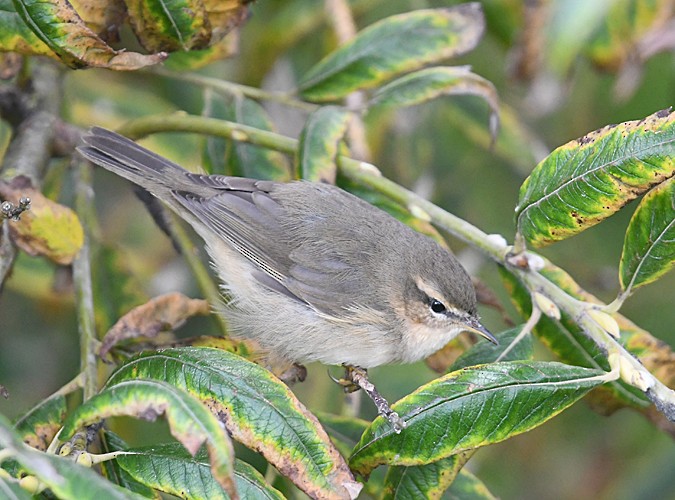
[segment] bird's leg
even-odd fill
[[[394,431],[398,434],[406,427],[406,423],[396,412],[392,410],[389,404],[386,400],[377,390],[372,382],[368,381],[367,370],[356,366],[345,365],[345,377],[335,381],[344,387],[345,392],[351,393],[359,389],[363,389],[373,402],[377,408],[378,414],[385,418],[392,424]]]

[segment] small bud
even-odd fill
[[[507,242],[505,238],[500,234],[489,234],[486,239],[491,243],[497,246],[504,248],[507,246]]]
[[[232,140],[240,142],[246,142],[250,139],[249,138],[248,134],[242,131],[238,130],[233,130],[231,134]]]
[[[431,218],[429,214],[420,207],[414,204],[409,204],[408,208],[411,214],[416,218],[426,222],[430,222]]]
[[[93,459],[91,454],[85,451],[79,454],[76,460],[77,463],[83,466],[90,468],[93,464]]]
[[[541,270],[545,267],[546,263],[543,257],[536,254],[534,254],[527,252],[526,256],[529,269],[535,272],[537,272]]]
[[[72,450],[72,446],[69,442],[65,442],[61,447],[59,451],[59,455],[62,456],[67,456],[71,454]]]
[[[370,163],[361,161],[359,165],[361,169],[373,175],[379,176],[383,176],[380,170],[374,165]]]
[[[601,310],[597,309],[590,309],[587,311],[590,318],[594,321],[609,334],[616,339],[620,339],[620,329],[618,324],[614,318],[609,314]]]
[[[549,317],[558,320],[562,317],[559,309],[554,302],[549,299],[549,298],[538,292],[533,292],[533,298],[536,305],[541,311],[543,313]]]
[[[643,372],[636,370],[635,369],[631,375],[631,384],[644,392],[646,392],[654,386],[654,379],[650,375],[646,376]]]
[[[19,485],[21,488],[34,495],[39,493],[41,489],[40,482],[36,476],[30,475],[22,477],[19,481]]]

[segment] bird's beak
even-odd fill
[[[466,331],[473,332],[485,338],[494,344],[499,346],[499,343],[495,337],[483,326],[477,318],[472,317],[464,324]]]

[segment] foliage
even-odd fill
[[[525,82],[564,79],[578,57],[618,73],[615,96],[626,98],[638,89],[642,68],[659,49],[652,38],[664,30],[664,2],[587,2],[571,15],[561,1],[545,7],[498,0],[414,10],[403,0],[384,8],[373,2],[295,0],[279,5],[241,1],[107,2],[0,0],[0,68],[10,81],[0,85],[0,115],[15,132],[4,155],[0,193],[13,210],[27,194],[33,206],[16,221],[4,220],[0,244],[0,279],[5,291],[49,310],[53,319],[62,308],[78,320],[60,340],[79,360],[80,368],[66,366],[74,379],[23,415],[13,406],[14,424],[0,414],[0,492],[10,498],[29,498],[26,492],[66,498],[158,498],[158,491],[186,498],[281,498],[303,492],[313,498],[492,498],[486,476],[462,468],[475,456],[537,428],[584,398],[601,415],[626,407],[668,433],[675,434],[675,358],[668,346],[618,312],[633,292],[664,277],[675,261],[675,114],[665,101],[615,125],[596,123],[551,152],[540,153],[540,136],[489,66],[448,65],[481,50],[480,43],[517,49],[511,74]],[[209,172],[286,181],[294,178],[339,184],[442,243],[447,232],[498,265],[503,287],[498,296],[478,294],[506,317],[497,345],[454,340],[429,364],[444,373],[432,379],[422,367],[396,367],[416,385],[405,392],[384,380],[383,387],[400,398],[392,407],[408,425],[398,434],[387,420],[364,409],[359,415],[319,397],[321,374],[310,367],[310,380],[292,389],[260,364],[255,344],[228,339],[225,321],[194,318],[208,314],[207,303],[178,293],[160,294],[138,284],[153,277],[171,250],[157,242],[156,228],[138,227],[140,206],[117,202],[123,187],[93,184],[91,169],[74,154],[83,127],[96,123],[120,124],[120,131],[136,140],[160,132],[200,133],[199,143],[153,143],[183,161],[196,149]],[[613,300],[608,306],[575,282],[569,273],[526,247],[562,241],[629,209],[634,199],[641,198],[626,225]],[[483,231],[387,178],[406,184],[431,179],[435,198],[451,193],[472,203],[470,211],[454,206],[469,219],[481,204],[500,214],[515,204],[514,243]],[[220,294],[188,234],[154,203],[145,200],[153,218],[183,256],[201,295],[214,304]],[[528,171],[516,203],[501,205],[503,186],[484,182],[472,171],[472,183],[445,180],[461,176],[462,163],[486,173],[496,160],[519,179]],[[82,83],[72,68],[99,67],[105,87]],[[162,416],[167,426],[155,424],[148,443],[125,417],[153,422]],[[353,14],[363,26],[353,38],[334,43]],[[109,225],[96,215],[91,188],[114,215]],[[135,231],[138,251],[130,252],[113,240]],[[65,294],[44,284],[50,274],[66,276]],[[167,66],[121,77],[110,70],[138,70],[168,59]],[[134,77],[153,84],[155,94],[126,94],[140,91]],[[219,60],[232,52],[240,33],[240,53],[228,64]],[[456,164],[454,171],[434,172],[431,163]],[[471,197],[483,184],[492,191],[478,202]],[[510,308],[499,300],[511,300],[520,326],[512,327]],[[545,101],[533,115],[551,113],[556,104]],[[58,162],[64,156],[76,165],[69,174]],[[137,40],[118,29],[125,17]],[[268,86],[294,85],[291,92],[269,91]],[[273,77],[286,63],[293,76]],[[48,175],[29,165],[49,162]],[[187,320],[188,337],[174,333]],[[437,148],[451,153],[429,160]],[[139,45],[149,54],[125,49]],[[167,115],[166,108],[187,110]],[[259,84],[267,74],[273,83]]]

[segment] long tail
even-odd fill
[[[185,178],[187,171],[178,165],[146,149],[132,141],[118,134],[99,127],[92,127],[88,133],[83,136],[84,145],[77,148],[80,153],[89,160],[123,177],[144,188],[158,197],[166,200],[170,189],[179,187],[180,180]]]

